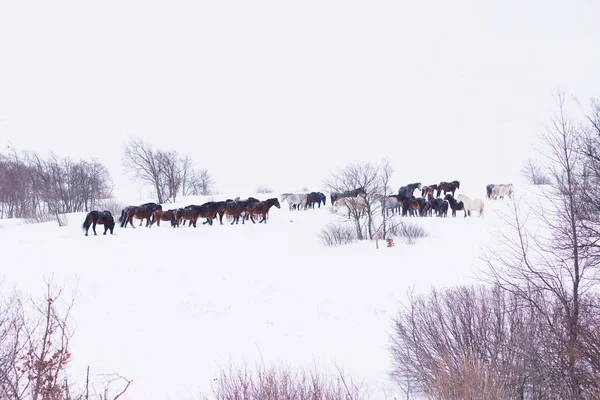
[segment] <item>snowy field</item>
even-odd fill
[[[329,198],[326,207],[290,212],[285,202],[280,209],[272,208],[267,224],[224,225],[172,228],[166,223],[159,228],[115,229],[116,235],[96,236],[85,237],[81,229],[85,213],[68,215],[69,225],[60,229],[56,223],[24,224],[17,220],[0,220],[0,242],[4,251],[3,269],[4,289],[14,284],[21,291],[37,296],[43,294],[43,276],[54,272],[55,283],[78,288],[73,318],[76,333],[71,345],[73,377],[82,380],[85,376],[85,367],[90,364],[92,374],[117,372],[135,381],[122,399],[198,399],[200,391],[209,394],[211,382],[217,375],[220,367],[231,363],[263,361],[309,367],[319,366],[326,372],[334,373],[336,366],[369,386],[374,398],[382,398],[382,388],[392,393],[396,386],[387,378],[390,364],[388,345],[391,321],[411,286],[420,291],[474,281],[482,246],[487,244],[500,219],[496,211],[509,209],[509,201],[486,201],[486,218],[446,218],[410,218],[423,226],[430,235],[411,247],[396,239],[396,247],[376,249],[374,242],[364,242],[342,247],[326,248],[318,241],[317,234],[328,222],[340,218],[330,213]],[[179,206],[228,198],[223,195],[204,198],[184,198],[177,201]],[[516,193],[525,196],[530,187],[515,186]],[[483,198],[484,188],[464,194]],[[281,194],[249,194],[262,200]]]

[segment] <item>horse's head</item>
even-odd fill
[[[272,204],[278,208],[278,209],[281,208],[279,201],[277,198],[273,198],[272,200]]]
[[[367,195],[366,191],[364,187],[358,187],[360,188],[356,189],[356,194],[359,195],[359,194],[365,196]]]
[[[417,184],[417,189],[421,190],[422,186],[422,185],[419,181]]]
[[[449,193],[448,192],[444,198],[444,200],[451,201],[455,200],[454,199],[453,196]]]
[[[460,182],[457,180],[456,180],[452,182],[458,190],[459,188],[460,190]]]

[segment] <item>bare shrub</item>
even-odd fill
[[[521,172],[522,174],[529,183],[535,185],[551,185],[552,181],[549,175],[545,172],[543,168],[537,160],[529,159],[524,161]]]
[[[54,221],[56,221],[56,216],[48,213],[43,213],[45,214],[40,214],[33,217],[23,219],[23,223],[26,224],[31,224],[44,223]]]
[[[388,236],[391,236],[401,238],[406,244],[411,245],[416,244],[417,240],[423,238],[428,237],[429,235],[422,226],[416,223],[403,221],[394,224],[390,224],[388,231]]]
[[[102,200],[98,202],[97,206],[97,210],[102,211],[106,210],[110,211],[115,219],[119,217],[121,212],[126,206],[113,198],[109,198],[111,199]]]
[[[213,387],[214,400],[229,400],[233,399],[256,400],[272,399],[301,400],[307,399],[316,400],[358,400],[367,398],[366,391],[362,388],[362,384],[358,384],[338,370],[338,375],[334,377],[329,377],[317,371],[308,372],[287,367],[266,367],[258,365],[251,371],[247,366],[241,367],[230,366],[222,370]]]
[[[71,362],[70,342],[74,334],[69,317],[75,301],[63,298],[64,288],[55,286],[51,277],[45,280],[46,290],[39,299],[32,299],[28,302],[16,291],[8,297],[0,290],[0,399],[25,400],[91,399],[89,391],[89,367],[83,393],[72,384],[69,369]],[[116,396],[111,398],[116,399],[127,390],[131,381],[127,381],[127,385],[119,390]],[[105,383],[105,396],[96,395],[94,399],[101,400],[107,399],[108,388]]]
[[[265,185],[259,185],[256,189],[256,193],[263,194],[273,193],[274,192],[273,189]]]
[[[359,240],[355,229],[351,226],[345,224],[341,224],[329,223],[326,227],[322,229],[318,236],[321,242],[326,246],[330,247],[349,244],[355,242]]]
[[[480,398],[484,399],[531,398],[538,391],[544,392],[543,387],[536,385],[536,364],[541,360],[537,357],[544,354],[544,339],[538,329],[545,319],[515,294],[503,290],[497,286],[491,287],[482,286],[462,286],[441,292],[433,288],[428,295],[416,296],[410,293],[407,305],[394,320],[394,331],[391,338],[392,367],[391,376],[405,391],[409,390],[435,399]]]

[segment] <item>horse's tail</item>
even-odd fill
[[[89,221],[90,219],[90,214],[86,215],[85,219],[82,225],[82,229],[85,230],[89,229],[90,225],[91,225]]]
[[[124,210],[123,208],[120,216],[118,220],[119,223],[122,223],[125,219],[126,212],[126,208],[124,208]]]

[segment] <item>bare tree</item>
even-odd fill
[[[591,292],[595,286],[599,260],[594,251],[598,236],[589,228],[598,226],[598,217],[589,221],[590,215],[580,203],[587,190],[585,178],[588,160],[578,150],[580,135],[564,112],[564,95],[557,96],[559,112],[543,139],[548,150],[545,152],[553,182],[549,189],[543,191],[543,203],[531,207],[531,214],[542,223],[536,232],[529,230],[520,212],[521,205],[513,199],[512,215],[504,218],[512,229],[510,234],[504,233],[501,237],[501,245],[488,250],[486,257],[491,279],[502,288],[520,296],[543,317],[547,333],[546,346],[556,358],[547,362],[545,366],[551,376],[548,381],[552,386],[552,391],[562,397],[578,399],[585,398],[599,389],[596,377],[600,371],[594,369],[594,364],[582,357],[583,345],[580,333],[585,322],[582,318],[582,309],[588,305],[582,303],[585,293]]]
[[[208,171],[194,169],[190,156],[182,156],[175,151],[165,151],[154,148],[150,145],[140,140],[132,140],[125,148],[123,164],[128,171],[139,181],[153,188],[156,193],[158,202],[162,204],[168,201],[175,201],[178,194],[185,196],[210,194],[214,185],[214,181]]]
[[[380,181],[379,172],[379,166],[368,163],[364,164],[350,164],[339,171],[331,174],[330,178],[325,181],[325,186],[333,193],[349,193],[361,188],[365,190],[365,195],[361,195],[364,200],[364,213],[362,200],[355,197],[346,197],[346,202],[349,212],[348,217],[353,221],[359,241],[365,239],[365,232],[368,239],[373,239],[375,234],[373,215],[374,209],[376,207],[374,193]]]
[[[382,239],[387,239],[390,233],[395,231],[400,226],[400,222],[393,219],[388,216],[388,206],[396,199],[391,199],[389,196],[395,193],[390,186],[390,181],[394,171],[388,159],[382,161],[378,169],[378,184],[372,190],[370,197],[374,199],[373,210],[378,206],[381,211],[381,220],[378,224],[377,233],[381,234]]]
[[[158,203],[165,203],[164,192],[165,192],[159,152],[150,145],[141,140],[132,140],[125,146],[123,160],[123,164],[128,171],[133,174],[135,179],[152,187],[156,193]]]
[[[552,183],[550,177],[544,172],[542,167],[537,160],[529,159],[524,161],[523,166],[521,172],[522,174],[530,184],[537,185],[548,185]]]

